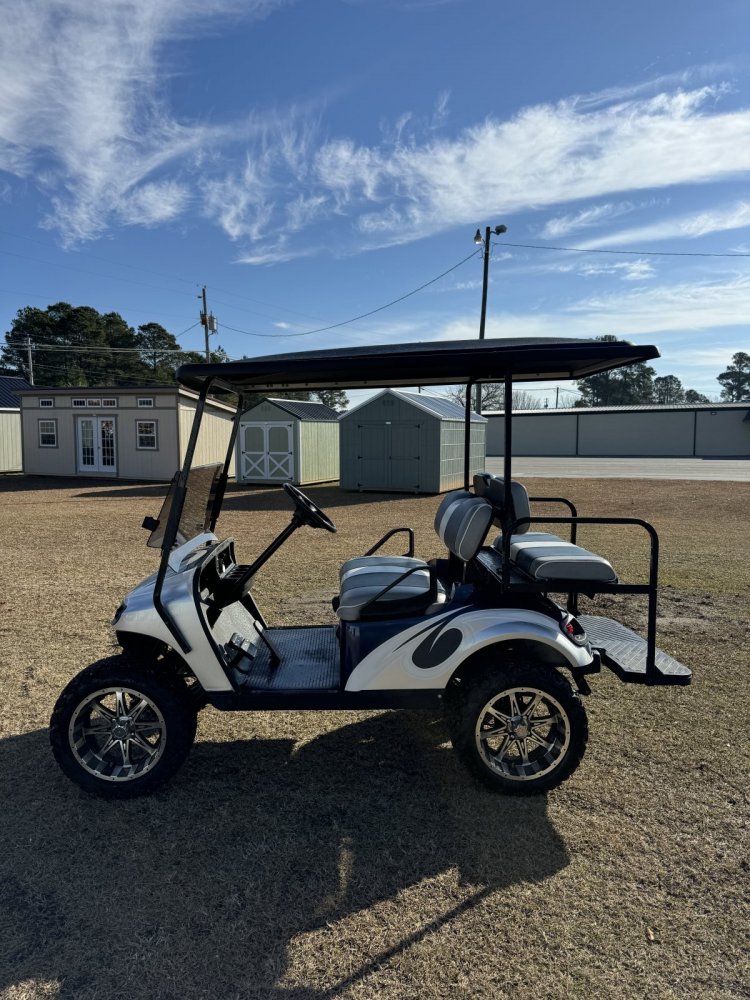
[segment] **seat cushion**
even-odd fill
[[[339,573],[339,580],[342,581],[347,574],[354,569],[369,568],[373,570],[392,567],[401,567],[400,573],[415,566],[424,565],[424,561],[413,557],[402,556],[372,555],[352,558],[345,562],[342,566]]]
[[[573,580],[597,582],[612,584],[617,583],[617,577],[611,564],[604,558],[578,546],[553,536],[541,539],[531,537],[532,533],[519,537],[514,536],[511,546],[511,560],[522,570],[537,581],[562,580]]]
[[[444,602],[446,597],[444,588],[436,580],[433,584],[433,576],[426,562],[410,558],[415,567],[395,564],[363,565],[350,568],[342,578],[337,613],[340,620],[353,621],[362,618],[393,617],[417,613],[434,603]],[[366,607],[370,601],[412,567],[415,571],[383,594],[378,600]],[[372,562],[372,557],[367,557],[368,564]]]
[[[566,544],[563,539],[556,535],[543,532],[528,532],[521,534],[514,534],[511,539],[510,555],[513,560],[515,557],[515,550],[520,543],[529,542],[558,542]],[[498,552],[503,553],[503,535],[501,534],[492,542],[493,546]]]

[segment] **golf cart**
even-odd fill
[[[657,348],[620,342],[538,338],[420,343],[304,352],[219,364],[187,364],[178,371],[179,383],[200,393],[184,464],[176,475],[158,519],[146,518],[150,545],[161,548],[160,568],[125,597],[112,622],[123,652],[84,669],[61,693],[51,719],[51,745],[62,770],[86,791],[116,798],[148,793],[178,770],[194,739],[198,709],[209,704],[220,710],[438,709],[444,712],[453,746],[468,768],[491,788],[515,795],[548,791],[569,776],[581,761],[589,733],[581,696],[590,694],[588,678],[606,667],[624,681],[652,685],[688,684],[691,671],[656,647],[658,540],[654,527],[639,518],[579,517],[574,504],[564,498],[532,497],[512,477],[512,381],[576,379],[659,357]],[[452,384],[467,386],[463,486],[436,502],[435,529],[445,548],[445,557],[427,562],[415,556],[412,528],[396,526],[363,555],[350,557],[341,568],[339,594],[332,599],[339,624],[270,627],[254,599],[253,584],[261,568],[294,532],[304,527],[336,532],[333,522],[309,497],[288,482],[283,484],[293,507],[290,524],[252,562],[238,562],[233,539],[215,534],[246,393],[284,390]],[[470,474],[471,389],[479,380],[504,383],[504,475]],[[622,584],[608,560],[577,545],[577,529],[581,524],[636,525],[651,540],[648,584]],[[208,393],[237,398],[237,410],[224,464],[192,467]],[[578,597],[617,593],[645,595],[649,606],[645,640],[611,618],[578,614]],[[394,557],[381,551],[392,535],[406,535],[408,552]],[[566,516],[532,515],[530,504],[563,504]],[[569,537],[533,530],[539,522],[558,525]]]

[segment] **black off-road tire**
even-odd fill
[[[579,765],[584,754],[588,738],[587,716],[580,698],[565,677],[554,668],[513,663],[484,669],[464,679],[450,691],[446,703],[446,718],[453,746],[459,758],[472,774],[491,789],[508,795],[529,795],[545,793],[567,779]],[[510,742],[512,758],[492,764],[487,758],[491,756],[489,744],[485,744],[484,754],[480,749],[481,740],[478,734],[492,728],[486,722],[491,717],[484,709],[494,702],[501,707],[509,704],[510,695],[502,695],[517,689],[540,692],[556,721],[547,725],[537,725],[537,730],[552,748],[547,750],[524,739],[524,746],[529,752],[529,766],[523,765],[517,743]],[[521,707],[531,702],[521,694]],[[529,773],[503,773],[503,769],[522,772],[526,769]],[[502,721],[493,718],[492,725],[503,726]],[[499,735],[495,741],[502,744],[506,737]]]
[[[197,722],[197,704],[184,681],[167,671],[160,672],[152,665],[134,664],[125,653],[106,658],[87,667],[69,682],[58,699],[50,719],[50,740],[54,757],[66,775],[88,793],[108,798],[132,798],[150,793],[167,781],[182,765],[194,740]],[[155,763],[151,764],[148,754],[126,740],[128,748],[134,746],[144,772],[130,774],[122,767],[123,774],[109,773],[121,769],[113,751],[97,757],[97,750],[105,740],[104,736],[88,737],[81,743],[81,734],[88,718],[89,726],[107,727],[109,723],[95,711],[93,722],[88,706],[93,706],[91,699],[99,693],[116,702],[117,694],[103,695],[110,689],[124,690],[127,704],[135,709],[139,695],[149,703],[141,719],[154,720],[149,731],[147,721],[141,721],[142,741],[153,740]],[[102,765],[102,774],[95,773],[96,764]]]

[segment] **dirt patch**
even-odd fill
[[[453,758],[441,719],[420,713],[202,713],[198,741],[185,767],[166,790],[147,800],[111,804],[85,797],[60,774],[49,753],[45,726],[58,691],[81,667],[111,650],[108,622],[124,593],[156,567],[140,520],[158,511],[160,490],[151,487],[0,478],[2,693],[0,720],[0,886],[0,996],[5,1000],[57,997],[104,1000],[148,994],[154,998],[375,998],[382,1000],[633,998],[739,998],[748,996],[747,857],[749,542],[750,484],[606,480],[533,481],[533,493],[571,496],[582,514],[638,515],[654,522],[662,539],[661,645],[696,673],[689,688],[649,690],[623,685],[608,673],[596,678],[587,705],[592,733],[587,757],[571,781],[546,798],[518,802],[476,788]],[[420,555],[441,553],[432,523],[438,498],[347,494],[328,486],[308,490],[340,527],[336,536],[302,529],[263,570],[255,593],[271,622],[329,622],[339,563],[366,550],[388,527],[413,525]],[[249,560],[289,521],[289,501],[277,490],[232,488],[220,526]],[[591,528],[580,542],[609,554],[623,577],[643,579],[646,549],[635,528],[619,533]],[[641,598],[609,597],[595,606],[639,631],[646,615]]]

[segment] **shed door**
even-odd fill
[[[420,424],[403,421],[390,424],[391,435],[390,450],[390,478],[389,485],[395,490],[412,490],[419,489],[421,481],[420,466]]]
[[[267,481],[282,481],[294,480],[293,425],[289,423],[265,422],[240,423],[240,478],[244,480]]]
[[[358,425],[359,435],[358,451],[359,469],[359,485],[365,488],[383,488],[387,486],[387,459],[390,437],[390,426],[382,423],[362,424]]]
[[[419,489],[421,481],[420,464],[420,424],[407,421],[377,422],[358,424],[359,436],[358,456],[359,462],[359,484],[362,488],[387,489],[410,491]]]
[[[116,470],[116,427],[114,418],[108,417],[87,416],[78,418],[77,450],[78,454],[78,472],[94,472],[115,474]]]

